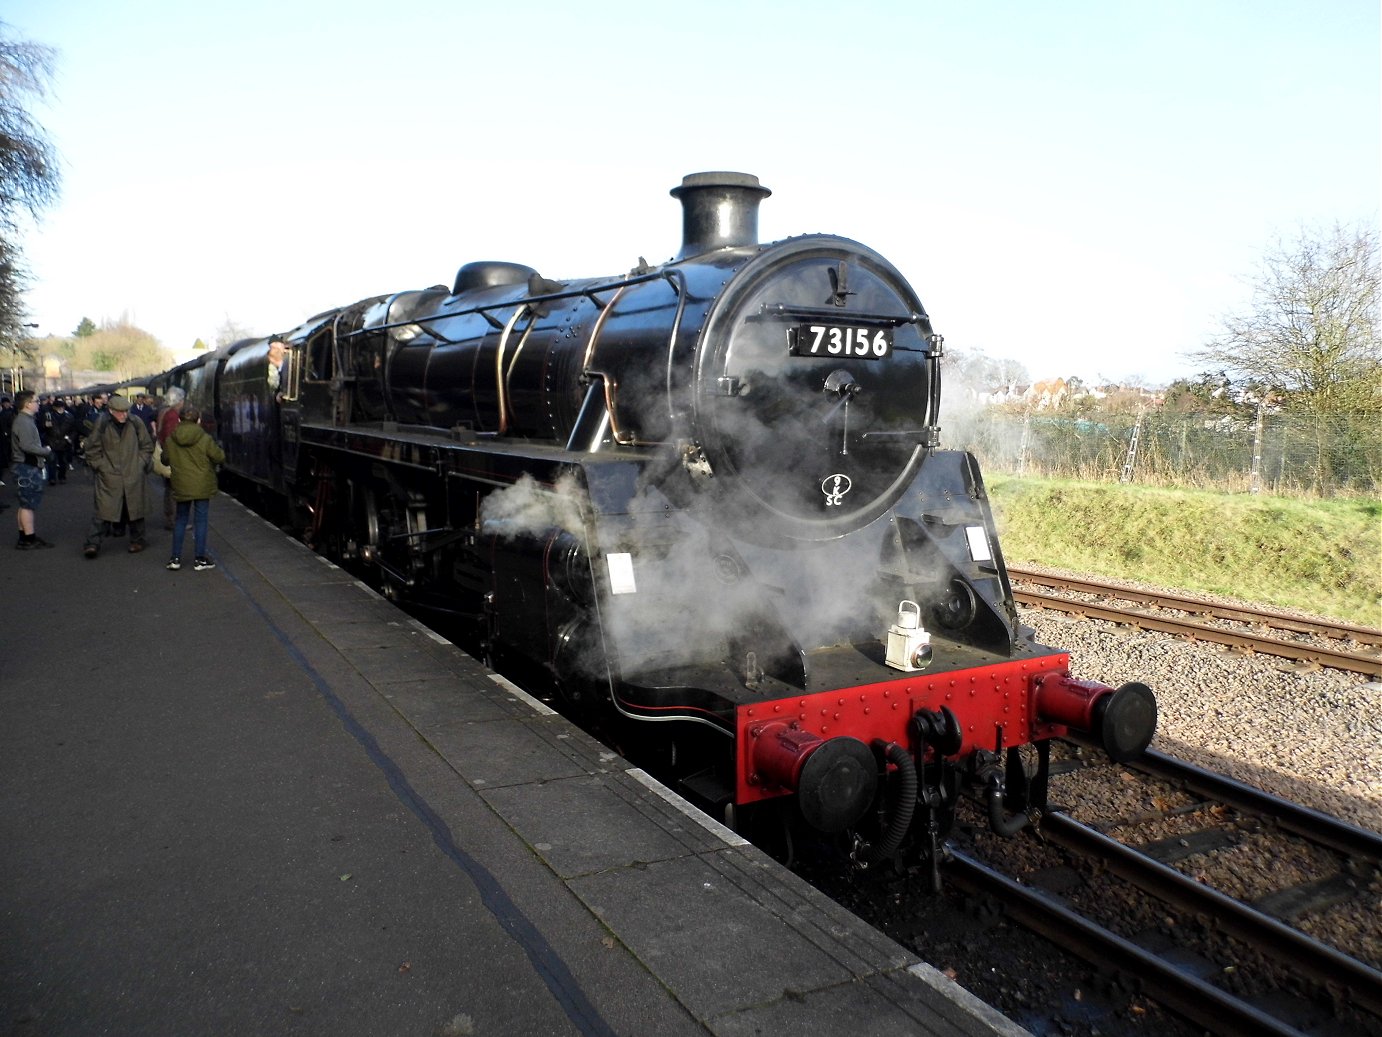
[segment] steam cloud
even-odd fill
[[[687,511],[673,507],[656,487],[645,487],[619,520],[616,538],[603,537],[593,564],[603,566],[603,552],[628,551],[633,559],[636,593],[607,597],[601,616],[612,644],[617,645],[625,671],[727,661],[738,667],[743,653],[754,651],[760,663],[833,644],[881,637],[896,616],[897,593],[880,585],[880,532],[809,543],[776,538],[770,548],[741,536],[748,520],[771,527],[772,517],[761,511],[751,512],[739,498],[732,505],[747,512],[734,518],[723,501],[713,508],[707,500]]]
[[[580,536],[583,529],[582,507],[583,491],[576,477],[570,473],[562,474],[552,487],[543,486],[526,472],[513,486],[490,494],[481,503],[481,522],[486,531],[507,539],[525,535],[539,537],[554,528],[568,530]]]

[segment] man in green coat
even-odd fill
[[[153,440],[144,421],[130,419],[130,401],[121,394],[110,396],[107,406],[108,413],[97,420],[83,447],[84,457],[93,474],[95,485],[95,504],[92,526],[84,545],[83,552],[87,558],[96,558],[104,538],[112,534],[112,527],[128,525],[130,540],[128,549],[132,554],[145,550],[144,523],[146,492],[146,477],[151,465]]]
[[[180,554],[190,513],[193,519],[195,554],[192,567],[198,571],[214,568],[216,562],[208,555],[207,540],[210,498],[219,490],[215,466],[226,460],[223,450],[199,424],[200,412],[194,405],[184,404],[181,410],[177,427],[167,436],[162,448],[162,460],[173,470],[170,479],[172,493],[176,506],[171,552],[166,568],[174,572],[181,568]]]

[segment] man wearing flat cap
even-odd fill
[[[145,549],[144,530],[146,476],[151,464],[153,441],[146,424],[140,420],[130,418],[131,403],[127,397],[115,393],[108,401],[107,414],[99,418],[84,444],[84,455],[95,481],[93,523],[83,548],[86,558],[95,558],[105,537],[111,535],[112,527],[127,525],[130,539],[128,551],[135,554]]]

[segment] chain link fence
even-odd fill
[[[1021,413],[996,406],[965,414],[953,413],[942,419],[942,442],[948,447],[974,451],[986,472],[1099,481],[1114,481],[1290,496],[1348,497],[1377,496],[1382,489],[1382,422],[1376,413],[1349,412],[1322,417],[1259,413],[1254,420],[1199,415],[1101,414],[1080,417],[1038,412]]]

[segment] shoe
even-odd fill
[[[137,553],[142,552],[145,548],[145,543],[141,541],[134,541],[129,544],[128,549],[129,553]]]
[[[181,566],[181,562],[179,558],[175,557],[168,561],[165,567],[167,570],[174,571],[180,570]]]
[[[21,536],[16,545],[16,550],[32,550],[36,545],[30,542]]]
[[[35,535],[30,542],[30,548],[53,548],[53,544]]]
[[[213,569],[216,567],[215,561],[208,557],[198,557],[194,559],[193,567],[195,571],[201,571]]]
[[[83,553],[87,559],[95,559],[98,554],[98,547],[91,545],[84,546]]]

